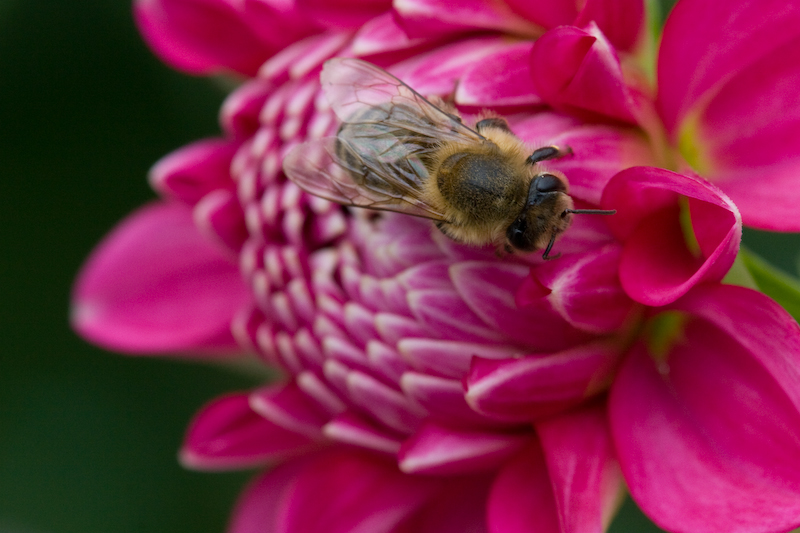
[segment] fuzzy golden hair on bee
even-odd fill
[[[310,141],[293,149],[284,160],[284,171],[289,178],[310,193],[344,205],[399,212],[433,220],[437,228],[456,241],[471,245],[493,245],[499,250],[525,252],[543,249],[546,260],[557,237],[567,229],[574,213],[613,214],[613,211],[575,210],[568,192],[568,181],[562,173],[542,169],[540,162],[571,154],[569,149],[549,145],[532,150],[514,134],[505,119],[485,112],[472,127],[466,126],[455,108],[439,98],[428,100],[386,71],[358,59],[338,58],[326,62],[321,77],[323,89],[341,124],[335,136]]]

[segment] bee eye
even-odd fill
[[[541,174],[535,178],[535,189],[540,192],[566,192],[566,186],[562,180],[551,174]]]

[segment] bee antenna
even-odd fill
[[[549,260],[556,259],[562,255],[559,253],[554,256],[550,256],[549,254],[553,246],[557,236],[557,232],[553,232],[550,240],[546,248],[542,257],[545,260]]]
[[[616,210],[610,210],[588,209],[566,209],[564,213],[581,214],[592,214],[607,215],[611,215],[616,214]]]

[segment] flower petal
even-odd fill
[[[331,533],[387,533],[422,507],[440,487],[438,481],[420,476],[411,476],[403,474],[399,471],[393,461],[350,450],[336,450],[319,455],[310,461],[296,478],[290,493],[285,497],[278,530],[287,533],[304,533],[320,531]]]
[[[538,27],[517,16],[502,2],[487,2],[480,0],[468,0],[455,3],[444,0],[394,0],[393,5],[400,22],[410,37],[439,37],[443,35],[467,31],[482,30],[497,30],[508,33],[534,36],[541,32]]]
[[[782,55],[776,55],[776,49],[797,37],[800,30],[800,4],[781,0],[735,0],[724,2],[708,2],[704,0],[681,0],[671,12],[663,31],[658,60],[658,102],[661,115],[668,132],[674,136],[693,107],[708,101],[707,93],[759,60],[772,56],[787,59]],[[701,31],[697,31],[697,21],[715,21]]]
[[[534,302],[523,308],[516,307],[515,293],[529,272],[528,267],[508,263],[471,261],[454,264],[450,269],[451,277],[456,288],[467,304],[492,330],[500,332],[511,340],[535,347],[536,351],[552,351],[574,345],[587,337],[571,326],[545,302]]]
[[[259,39],[250,29],[234,0],[136,0],[134,4],[134,16],[140,32],[149,45],[160,58],[174,67],[195,74],[206,74],[225,69],[229,69],[248,76],[254,75],[260,66],[274,51]]]
[[[541,447],[538,441],[533,441],[530,445],[502,468],[494,481],[488,500],[488,514],[489,532],[494,533],[561,533],[553,491]]]
[[[466,400],[476,411],[501,420],[520,422],[555,413],[577,404],[608,387],[615,372],[621,355],[617,346],[612,342],[599,341],[556,353],[547,355],[531,355],[526,357],[504,360],[488,360],[475,358],[469,375],[466,379]]]
[[[267,386],[250,393],[249,400],[251,409],[259,415],[273,423],[293,432],[318,440],[322,437],[322,427],[330,417],[321,409],[292,381],[285,384]]]
[[[228,190],[216,190],[203,197],[195,206],[193,213],[193,218],[197,227],[209,238],[217,241],[234,253],[238,253],[248,237],[244,216],[241,206],[235,194]]]
[[[231,190],[235,187],[230,171],[231,161],[239,146],[237,143],[221,139],[205,139],[185,146],[160,159],[150,170],[149,177],[150,186],[161,195],[178,199],[188,204],[193,205],[210,192],[221,189]]]
[[[607,218],[607,223],[623,243],[619,274],[622,286],[631,298],[647,305],[659,306],[674,301],[702,281],[718,281],[725,275],[735,259],[741,237],[741,219],[735,205],[717,188],[701,179],[651,167],[635,167],[618,173],[607,185],[602,200],[602,207],[618,210],[616,214]],[[685,201],[684,212],[688,211],[690,229],[681,225],[681,201]],[[687,238],[687,231],[693,234]]]
[[[549,31],[534,43],[530,59],[534,85],[541,98],[555,108],[575,114],[590,121],[599,118],[610,119],[637,124],[638,106],[624,80],[619,60],[613,47],[602,34],[595,24],[591,23],[586,30],[570,26],[562,26]]]
[[[618,271],[621,252],[621,245],[615,243],[577,256],[566,257],[557,262],[552,262],[534,269],[533,273],[539,283],[548,289],[549,293],[546,297],[565,320],[574,326],[584,330],[599,333],[610,333],[619,330],[630,317],[636,304],[626,295],[619,282]]]
[[[398,434],[363,418],[351,412],[346,412],[334,418],[322,430],[325,436],[335,441],[394,456],[399,451],[401,444],[401,439]]]
[[[623,478],[615,454],[606,418],[605,403],[542,420],[535,425],[541,440],[550,478],[553,486],[562,531],[581,533],[603,533],[608,527],[625,494]]]
[[[681,132],[680,145],[691,144],[689,159],[695,152],[699,155],[694,163],[705,177],[716,184],[731,197],[740,209],[745,224],[765,229],[779,231],[800,231],[800,215],[796,207],[800,202],[796,182],[800,167],[800,93],[796,90],[800,83],[800,65],[785,58],[797,57],[800,52],[800,36],[775,50],[770,55],[745,68],[722,86],[707,105],[692,115],[688,129]],[[757,187],[752,181],[757,175]]]
[[[268,461],[282,459],[308,451],[313,445],[313,441],[300,434],[277,425],[256,414],[249,406],[248,394],[235,394],[216,399],[204,407],[195,417],[188,429],[180,453],[181,463],[186,467],[201,470],[222,470],[248,468],[262,465]]]
[[[800,525],[800,328],[794,320],[769,298],[749,289],[724,285],[699,286],[671,307],[683,314],[684,321],[667,346],[649,348],[642,343],[633,348],[612,388],[609,407],[611,427],[620,463],[633,498],[656,523],[668,530],[702,532],[788,531]]]
[[[398,454],[399,467],[403,472],[411,474],[463,474],[495,469],[504,461],[518,452],[530,440],[531,432],[503,433],[495,431],[481,431],[452,428],[429,421],[423,424],[412,437],[404,442]]]
[[[279,465],[263,474],[250,483],[239,497],[231,518],[227,533],[285,533],[279,528],[278,521],[286,499],[291,490],[298,475],[302,473],[307,464],[313,462],[315,456],[311,455],[289,461]]]
[[[572,24],[578,27],[585,27],[591,22],[595,22],[614,47],[620,50],[629,51],[633,50],[642,36],[645,24],[645,3],[641,0],[587,0]]]
[[[440,492],[429,500],[428,504],[409,521],[392,533],[487,533],[486,524],[486,504],[491,481],[490,477],[483,475],[474,476],[457,476],[443,479]]]
[[[250,297],[236,265],[203,237],[194,226],[189,208],[179,204],[151,204],[136,212],[118,226],[103,240],[84,265],[73,290],[72,325],[80,334],[94,342],[110,349],[142,354],[146,353],[232,350],[236,347],[230,331],[231,322],[238,310],[246,305]]]
[[[523,106],[540,105],[542,101],[533,88],[528,58],[530,54],[531,42],[521,42],[512,44],[475,63],[461,78],[454,97],[456,103],[463,106],[485,107],[506,106]]]

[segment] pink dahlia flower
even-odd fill
[[[151,182],[164,200],[137,211],[110,234],[89,259],[75,285],[73,324],[87,338],[108,348],[135,353],[200,353],[221,358],[247,349],[284,376],[278,383],[217,399],[201,410],[187,432],[181,458],[190,468],[215,469],[273,465],[244,492],[231,519],[230,533],[393,532],[586,532],[606,529],[626,489],[654,522],[671,531],[786,531],[800,525],[800,327],[776,302],[753,290],[721,283],[738,253],[743,222],[771,229],[796,229],[800,223],[788,181],[798,162],[796,65],[786,59],[798,40],[800,4],[681,0],[666,25],[657,62],[658,86],[646,74],[655,63],[643,5],[637,0],[570,2],[399,0],[395,1],[139,0],[133,5],[141,31],[154,50],[175,67],[197,73],[230,70],[246,77],[221,110],[222,138],[196,142],[164,158],[152,169]],[[507,117],[513,131],[530,146],[567,145],[575,155],[543,164],[566,174],[576,205],[618,210],[613,217],[580,216],[556,244],[560,259],[544,262],[536,255],[499,257],[492,250],[458,245],[419,218],[346,209],[303,192],[282,174],[282,159],[297,143],[336,132],[337,120],[318,80],[323,61],[336,56],[359,57],[387,69],[422,94],[450,99],[468,119],[486,108]]]

